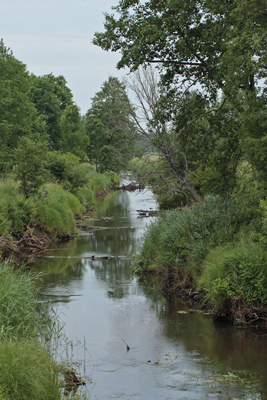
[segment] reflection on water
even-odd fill
[[[47,255],[54,258],[43,258],[36,266],[37,271],[45,271],[41,292],[43,300],[49,300],[61,313],[61,318],[65,324],[66,335],[73,343],[77,343],[73,350],[73,361],[81,364],[89,378],[87,387],[89,391],[92,387],[91,381],[95,384],[90,398],[95,399],[194,399],[265,399],[267,391],[265,379],[267,364],[266,337],[225,326],[214,325],[210,316],[188,310],[178,304],[169,304],[159,291],[160,279],[139,283],[131,274],[134,257],[146,225],[151,222],[151,218],[138,218],[137,209],[156,209],[156,204],[150,191],[139,193],[116,192],[99,202],[95,215],[87,224],[110,228],[86,233],[70,242],[50,251]],[[132,347],[128,352],[125,343]]]

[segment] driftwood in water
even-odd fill
[[[63,370],[64,380],[64,385],[66,393],[69,393],[73,391],[75,393],[77,389],[78,386],[82,385],[86,385],[86,383],[82,378],[78,377],[74,371],[72,370]]]
[[[25,253],[33,255],[39,254],[47,250],[47,249],[51,243],[51,238],[44,232],[39,231],[35,231],[33,228],[28,225],[23,235],[14,235],[11,242],[3,236],[0,237],[0,249],[2,253],[2,258],[7,258],[13,255],[17,257],[23,257]]]
[[[112,229],[131,229],[131,226],[119,227],[112,227],[106,226],[108,227],[94,226],[84,225],[80,224],[76,224],[77,228],[78,228],[85,231],[93,231],[97,230]]]
[[[106,227],[92,226],[80,224],[76,224],[77,228],[78,228],[85,231],[91,231],[100,230],[107,229]]]
[[[145,189],[145,185],[138,184],[134,183],[131,183],[127,185],[123,185],[118,187],[114,187],[113,190],[119,190],[132,192],[133,191],[139,190],[143,190]]]
[[[159,212],[158,210],[154,210],[150,209],[151,210],[135,210],[139,213],[139,217],[145,217],[156,216],[160,213]]]

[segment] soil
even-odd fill
[[[15,234],[11,237],[11,239],[4,236],[0,236],[0,255],[2,259],[6,259],[12,256],[18,259],[25,257],[25,255],[33,257],[42,253],[46,251],[49,247],[55,240],[51,235],[29,224],[26,228],[25,232],[21,235]],[[56,240],[64,241],[69,240],[74,236],[66,236]]]
[[[213,312],[213,320],[215,321],[227,323],[239,327],[258,327],[267,330],[267,306],[259,302],[255,302],[251,304],[244,303],[241,298],[233,298],[227,299],[221,308]],[[174,302],[178,299],[182,300],[187,306],[201,308],[203,311],[211,309],[210,305],[204,301],[204,292],[197,290],[193,278],[189,275],[185,278],[180,277],[170,272],[165,282],[163,290],[164,294],[170,302]]]

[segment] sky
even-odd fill
[[[0,0],[0,36],[3,40],[6,47],[11,49],[15,57],[26,65],[29,72],[38,76],[52,73],[56,76],[63,75],[67,81],[67,85],[73,93],[73,100],[80,108],[83,115],[90,107],[92,97],[101,89],[101,85],[107,80],[109,76],[124,77],[128,71],[124,70],[118,71],[116,65],[120,58],[119,53],[106,52],[91,43],[95,31],[104,32],[104,12],[112,13],[111,7],[118,4],[118,0]]]

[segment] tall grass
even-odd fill
[[[7,235],[11,232],[15,233],[19,233],[24,231],[25,227],[29,222],[33,216],[35,211],[34,202],[30,199],[25,199],[23,195],[19,193],[18,188],[13,179],[10,178],[3,181],[0,180],[0,235]]]
[[[83,214],[85,210],[77,197],[64,189],[59,184],[50,184],[49,187],[47,197],[41,196],[37,205],[36,218],[37,224],[44,230],[50,233],[60,236],[65,236],[73,234],[75,231],[76,222],[75,217]]]
[[[211,249],[216,246],[224,244],[232,240],[237,229],[237,211],[235,207],[228,198],[224,198],[213,196],[206,196],[202,202],[190,208],[184,208],[166,212],[149,226],[144,239],[139,258],[139,270],[143,271],[151,269],[163,270],[167,268],[178,273],[182,272],[190,268],[192,273],[197,272],[202,262]]]
[[[251,304],[256,301],[262,302],[263,304],[267,304],[267,252],[256,243],[254,243],[250,240],[246,240],[245,242],[214,248],[206,258],[203,264],[203,269],[201,275],[198,280],[198,287],[207,291],[206,299],[211,301],[214,308],[218,308],[222,306],[225,300],[230,299],[234,299],[240,303],[244,303]]]
[[[0,342],[0,386],[2,394],[2,398],[6,400],[56,400],[61,398],[61,391],[59,381],[58,369],[51,359],[50,353],[35,340],[24,340],[20,341],[10,340]]]
[[[3,263],[5,264],[0,264],[0,316],[1,338],[17,339],[21,337],[33,337],[40,322],[36,312],[38,305],[34,281],[33,276],[12,270],[9,264]]]
[[[45,322],[40,316],[38,312],[39,306],[38,302],[35,282],[37,278],[32,275],[13,270],[9,264],[5,263],[0,263],[0,324],[1,328],[0,343],[0,399],[11,400],[24,400],[60,399],[61,393],[58,375],[58,368],[52,360],[51,354],[47,348],[43,346],[40,340],[40,335],[43,331],[42,327]]]

